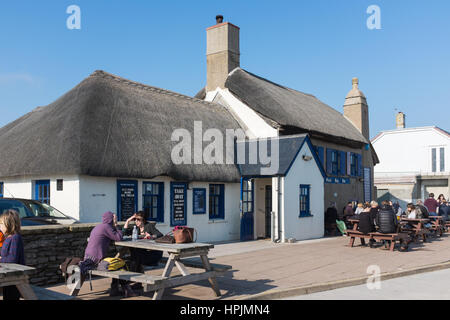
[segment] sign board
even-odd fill
[[[371,169],[369,168],[364,168],[364,201],[366,202],[370,202],[372,197],[371,182]]]
[[[350,178],[344,178],[330,177],[326,177],[325,179],[325,183],[336,184],[350,184]]]
[[[137,210],[137,181],[118,181],[118,209],[117,211],[119,220],[124,221],[133,215]]]
[[[187,196],[186,198],[187,183],[176,183],[172,182],[171,185],[171,225],[174,226],[186,225],[186,204]]]
[[[193,214],[205,214],[206,212],[206,189],[202,188],[194,188],[193,191]]]

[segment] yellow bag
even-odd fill
[[[106,258],[102,260],[106,261],[108,264],[108,271],[116,271],[126,267],[126,263],[125,260],[118,258]]]

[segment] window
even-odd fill
[[[211,184],[209,187],[209,219],[224,219],[224,185],[222,184]]]
[[[311,216],[310,209],[310,185],[300,185],[299,207],[299,211],[300,211],[299,217],[304,217]]]
[[[46,204],[50,205],[50,180],[37,180],[35,183],[35,196],[34,200],[36,200]]]
[[[440,148],[440,172],[444,172],[445,170],[445,148]]]
[[[242,206],[243,206],[242,210],[243,214],[248,213],[252,213],[254,210],[254,200],[253,202],[254,194],[253,190],[254,188],[254,181],[250,179],[243,179],[242,184]]]
[[[339,164],[338,159],[338,152],[334,150],[331,153],[331,164],[332,168],[331,172],[333,175],[337,175],[338,173]]]
[[[193,214],[206,214],[206,189],[204,188],[194,188],[193,191]]]
[[[0,197],[1,199],[4,195],[4,183],[2,182],[0,182]]]
[[[436,155],[436,148],[432,148],[432,172],[436,172],[437,171],[437,167],[436,160],[437,162]]]
[[[143,182],[143,209],[147,218],[149,221],[164,222],[164,182]]]
[[[2,212],[9,209],[12,209],[18,212],[21,219],[26,217],[30,215],[28,213],[29,211],[23,203],[17,200],[5,200],[7,199],[0,201],[0,212]]]
[[[357,159],[356,154],[352,153],[351,154],[351,162],[350,166],[351,170],[351,176],[356,176],[357,174]]]

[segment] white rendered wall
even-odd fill
[[[291,238],[298,240],[305,240],[323,237],[324,233],[324,180],[319,168],[314,160],[306,161],[302,159],[302,155],[313,156],[306,142],[302,147],[297,157],[284,180],[283,195],[283,201],[284,207],[282,210],[282,239],[285,240]],[[300,184],[310,185],[310,208],[312,217],[304,217],[300,218],[299,204]]]
[[[236,97],[227,89],[222,89],[218,88],[216,91],[210,92],[209,91],[205,99],[207,101],[213,101],[217,103],[223,103],[222,99],[226,101],[225,106],[238,121],[248,132],[250,138],[261,138],[274,137],[278,136],[278,132],[265,121],[253,110]]]
[[[430,127],[425,128],[403,129],[389,131],[385,132],[379,137],[373,141],[373,146],[381,162],[374,167],[375,177],[381,177],[421,174],[432,174],[432,156],[431,152],[432,148],[436,148],[437,170],[436,174],[441,174],[439,163],[440,154],[439,147],[445,147],[445,174],[449,174],[450,170],[450,138]]]
[[[73,175],[69,176],[60,175],[62,176],[41,176],[12,178],[0,179],[1,182],[4,182],[4,197],[11,197],[27,199],[34,199],[35,191],[35,180],[50,180],[50,205],[54,207],[66,215],[79,220],[79,189],[78,176]],[[57,191],[57,179],[63,179],[63,191]]]
[[[237,240],[240,238],[240,213],[239,209],[240,189],[240,183],[225,183],[225,219],[221,220],[210,220],[208,212],[209,204],[209,183],[199,182],[193,182],[188,185],[186,205],[187,205],[187,225],[196,229],[198,234],[198,242],[207,242]],[[159,177],[152,179],[122,179],[94,177],[80,176],[81,199],[80,214],[82,222],[99,222],[103,213],[107,211],[117,213],[117,180],[132,180],[138,182],[138,210],[142,210],[143,202],[142,194],[143,186],[143,182],[164,182],[164,223],[157,223],[156,227],[164,234],[174,229],[170,225],[170,185],[171,179],[167,177]],[[207,213],[199,215],[193,215],[192,200],[192,188],[206,188],[206,205]]]

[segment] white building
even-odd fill
[[[410,202],[414,202],[418,199],[426,199],[430,193],[434,193],[436,198],[439,194],[443,194],[447,200],[450,195],[450,134],[444,130],[434,126],[413,128],[405,128],[404,113],[399,113],[397,119],[397,129],[380,132],[372,141],[381,163],[375,167],[375,183],[379,200],[398,200],[403,207]]]

